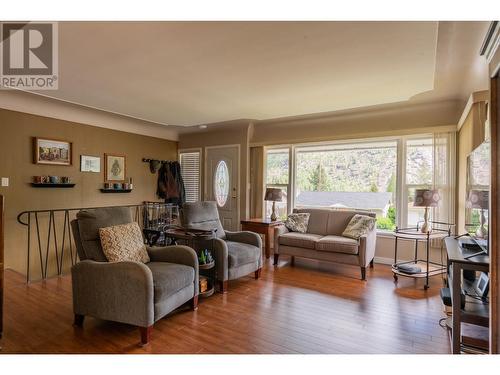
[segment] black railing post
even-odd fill
[[[32,215],[34,215],[34,221],[36,233],[36,241],[38,248],[38,253],[40,264],[41,280],[47,279],[49,258],[52,251],[51,247],[54,247],[57,270],[57,275],[62,275],[64,270],[64,263],[65,247],[69,246],[71,265],[77,264],[78,258],[77,249],[73,245],[70,216],[71,213],[87,209],[94,209],[116,207],[127,207],[136,211],[132,215],[141,227],[141,223],[145,226],[145,221],[144,213],[141,209],[144,207],[147,212],[147,201],[140,204],[115,206],[86,207],[37,210],[24,211],[18,214],[17,219],[18,223],[27,227],[27,251],[26,282],[31,283],[31,264],[32,250],[31,245],[32,237],[31,233]],[[41,239],[39,214],[49,214],[48,225],[47,241],[45,249]],[[64,212],[64,221],[63,225],[61,247],[58,246],[56,216],[56,212]],[[163,202],[154,202],[154,204],[161,205]],[[53,236],[54,244],[50,244]]]
[[[28,213],[27,233],[27,271],[26,278],[27,283],[31,282],[30,281],[30,256],[31,250],[30,252],[31,246],[30,248],[31,240],[31,213]]]

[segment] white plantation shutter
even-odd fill
[[[186,202],[195,202],[200,200],[200,154],[199,150],[194,152],[180,152],[180,158],[181,172],[185,187],[186,198]]]

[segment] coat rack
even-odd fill
[[[165,160],[151,159],[147,158],[143,158],[142,161],[146,163],[149,163],[151,173],[155,174],[160,168],[163,164],[174,162],[175,161]]]
[[[151,161],[155,161],[163,164],[164,163],[173,162],[169,160],[162,160],[146,158],[143,158],[142,161],[146,163],[150,163]]]

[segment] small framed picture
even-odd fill
[[[61,165],[68,166],[72,165],[72,143],[64,140],[48,139],[36,137],[34,139],[34,163],[38,164]]]
[[[126,176],[126,159],[125,155],[105,154],[105,182],[125,182]]]
[[[101,158],[95,156],[81,155],[81,160],[80,166],[81,172],[87,172],[100,173],[101,169]]]

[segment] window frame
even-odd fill
[[[268,186],[277,186],[281,184],[267,184],[267,155],[269,150],[284,149],[288,149],[289,155],[289,169],[288,184],[282,184],[287,190],[287,209],[288,213],[292,212],[295,206],[296,161],[297,149],[310,146],[329,146],[351,144],[358,144],[386,141],[396,141],[396,184],[395,201],[394,205],[396,209],[396,226],[401,228],[408,226],[408,192],[410,188],[426,188],[430,185],[414,184],[407,184],[406,178],[407,160],[407,141],[418,139],[433,139],[435,134],[427,132],[416,134],[395,136],[360,138],[315,142],[308,142],[293,144],[284,144],[264,146],[264,165],[263,194]],[[456,150],[448,150],[447,153],[449,159],[454,157]],[[392,233],[392,231],[378,229],[376,233],[383,234]],[[264,201],[262,208],[262,214],[264,218],[266,214],[266,206]]]
[[[198,153],[198,194],[197,201],[201,201],[202,199],[202,172],[202,148],[187,148],[185,149],[179,149],[178,152],[178,160],[180,165],[181,163],[181,171],[182,169],[181,158],[181,154]]]
[[[265,192],[267,187],[285,187],[287,190],[287,213],[291,213],[292,202],[291,185],[292,175],[294,175],[291,170],[293,163],[291,163],[293,145],[283,145],[285,146],[277,145],[271,146],[264,146],[264,166],[263,191],[262,189],[263,194],[262,198],[264,202],[262,206],[262,217],[266,219],[266,203],[264,199]],[[284,150],[288,150],[288,169],[289,173],[288,180],[288,184],[267,184],[267,157],[268,151],[273,150]]]
[[[400,209],[397,211],[401,213],[401,215],[398,219],[398,227],[402,228],[406,228],[409,226],[408,221],[408,213],[409,189],[413,188],[418,189],[432,188],[434,180],[434,159],[433,162],[433,170],[431,184],[411,184],[407,183],[406,175],[407,167],[407,144],[409,140],[428,139],[433,139],[434,135],[431,133],[424,133],[422,134],[418,134],[401,137],[401,146],[402,152],[401,167],[399,164],[397,169],[401,171],[402,180],[400,187]]]

